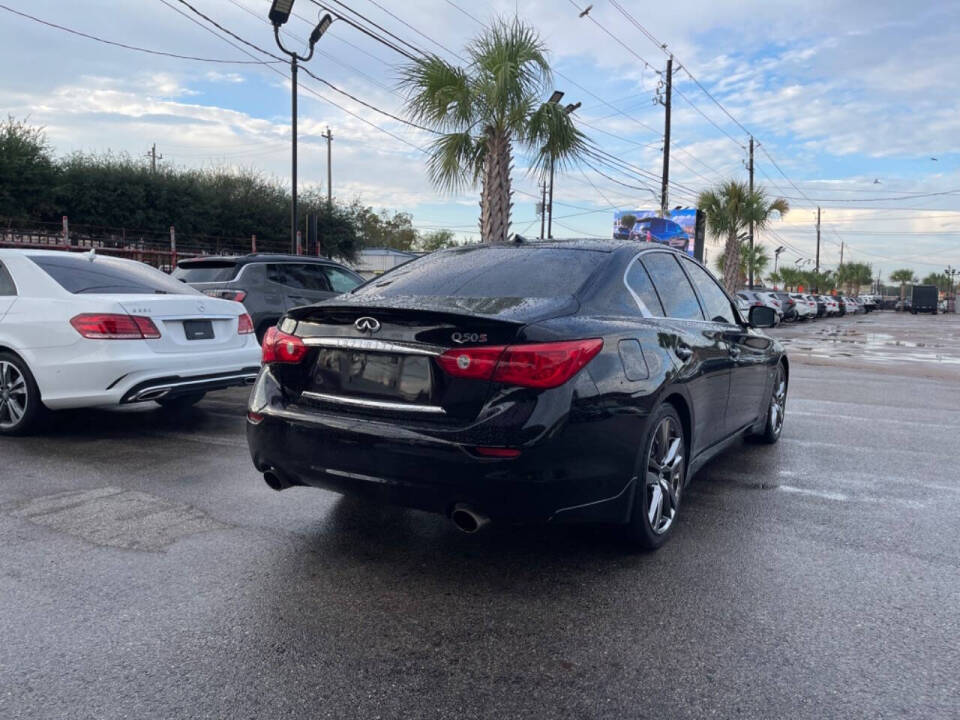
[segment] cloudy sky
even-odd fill
[[[933,0],[679,0],[669,3],[595,0],[587,18],[577,17],[587,0],[349,0],[331,3],[335,13],[348,7],[410,44],[457,62],[466,42],[492,17],[517,15],[536,26],[549,47],[565,102],[582,102],[577,117],[592,141],[619,160],[571,170],[556,178],[554,236],[609,236],[614,210],[654,207],[661,165],[663,110],[653,101],[669,51],[676,56],[671,162],[671,205],[691,205],[696,192],[729,177],[744,177],[748,134],[756,137],[756,180],[773,194],[788,197],[794,209],[760,238],[769,247],[786,246],[782,264],[814,257],[816,206],[823,207],[822,263],[835,267],[844,243],[844,259],[868,262],[886,275],[896,267],[913,267],[920,275],[960,261],[960,4]],[[259,62],[269,58],[214,29],[179,0],[83,0],[0,0],[0,109],[44,126],[57,153],[115,151],[141,157],[154,142],[165,163],[194,167],[239,166],[289,178],[289,80],[286,66]],[[412,213],[419,228],[450,227],[461,237],[476,237],[478,193],[452,197],[432,189],[423,167],[430,136],[348,98],[344,92],[391,114],[402,115],[396,75],[403,56],[340,20],[324,35],[308,68],[342,92],[303,75],[300,102],[300,171],[302,183],[326,183],[325,128],[333,132],[334,192],[339,198]],[[189,0],[194,7],[255,45],[275,52],[266,0]],[[527,172],[529,153],[519,150],[515,166],[514,230],[532,237],[540,231],[534,205],[538,179]],[[298,0],[282,39],[291,47],[302,46],[320,10],[311,0]],[[10,13],[12,9],[61,26],[132,46],[200,58],[178,59],[104,44]]]

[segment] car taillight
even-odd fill
[[[603,346],[603,339],[596,338],[584,340],[505,346],[494,346],[452,349],[437,357],[441,368],[451,376],[472,379],[490,379],[495,382],[516,386],[546,389],[560,386],[571,378],[599,353]]]
[[[217,288],[207,289],[202,290],[203,293],[209,296],[238,302],[242,302],[248,294],[244,290]]]
[[[302,361],[308,350],[301,338],[279,331],[275,326],[270,328],[264,336],[262,344],[262,363],[296,364]]]
[[[238,334],[243,335],[248,334],[252,334],[254,331],[252,320],[249,314],[244,313],[239,316],[238,323]]]
[[[150,318],[141,316],[135,316],[119,314],[80,314],[71,319],[70,323],[84,338],[93,339],[119,340],[126,339],[156,339],[161,337],[160,332]]]

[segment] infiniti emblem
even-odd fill
[[[198,303],[197,306],[197,310],[202,313],[205,312],[205,305],[202,303]]]
[[[354,326],[361,332],[372,333],[370,334],[376,333],[380,330],[381,326],[380,322],[376,319],[372,317],[361,317],[355,321]]]

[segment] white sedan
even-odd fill
[[[261,352],[249,317],[240,303],[209,297],[157,270],[141,263],[88,253],[0,249],[0,435],[26,432],[47,410],[116,405],[153,400],[166,407],[183,409],[199,401],[207,391],[253,382],[258,372]]]

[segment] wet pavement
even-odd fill
[[[919,373],[926,377],[960,377],[960,314],[918,315],[884,311],[785,324],[769,332],[784,343],[790,355],[808,364],[848,367],[865,367],[878,372],[898,372],[905,364],[911,367],[910,373]]]
[[[960,451],[960,371],[956,316],[917,317],[883,314],[787,326],[773,332],[790,343],[793,362],[785,435],[777,446],[738,445],[700,473],[687,492],[674,538],[655,554],[626,554],[608,531],[594,528],[491,528],[485,533],[464,537],[438,516],[365,504],[318,490],[269,491],[249,464],[243,436],[243,391],[212,394],[191,417],[177,421],[149,408],[64,413],[45,436],[0,441],[0,718],[892,718],[956,718],[960,707]]]

